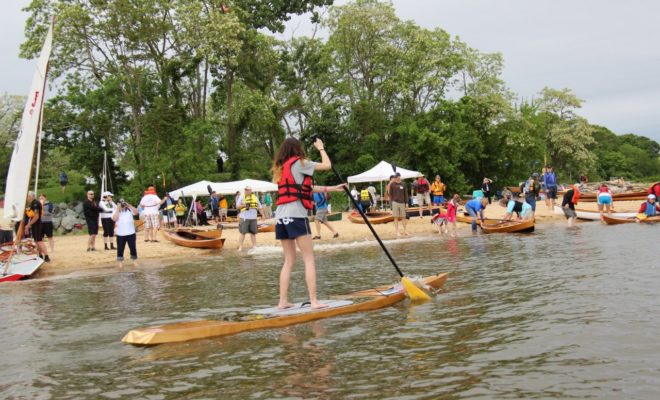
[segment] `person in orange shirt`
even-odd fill
[[[444,191],[446,190],[446,186],[441,180],[440,175],[436,175],[435,180],[431,186],[431,191],[433,196],[432,203],[435,206],[442,205],[444,202]]]

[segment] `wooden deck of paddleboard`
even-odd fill
[[[354,299],[354,303],[340,307],[293,315],[279,316],[258,316],[250,315],[247,320],[231,321],[202,320],[182,322],[132,330],[127,333],[122,340],[125,343],[137,345],[152,345],[193,340],[233,334],[251,330],[276,328],[345,314],[382,308],[401,301],[406,297],[402,289],[391,294],[382,294],[392,286],[383,286],[336,297],[343,299]],[[445,273],[424,278],[424,282],[435,289],[440,288],[446,281],[449,274]]]

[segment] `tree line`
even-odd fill
[[[441,29],[427,29],[400,19],[389,1],[357,0],[342,6],[332,6],[332,0],[234,0],[146,0],[136,1],[34,0],[25,10],[30,14],[20,55],[31,59],[38,53],[51,16],[58,16],[50,74],[57,83],[57,94],[47,101],[44,120],[44,156],[47,174],[56,174],[55,166],[99,177],[104,151],[108,151],[115,186],[138,193],[150,183],[170,189],[203,179],[225,180],[249,177],[268,180],[274,151],[289,134],[305,139],[319,133],[335,165],[344,176],[364,171],[383,159],[430,175],[441,174],[451,191],[467,192],[488,175],[499,186],[516,184],[547,163],[554,166],[561,180],[570,181],[585,172],[594,180],[623,175],[626,179],[655,179],[660,176],[659,144],[635,133],[619,136],[579,115],[582,102],[571,90],[540,87],[538,97],[523,101],[506,87],[502,77],[503,55],[483,53]],[[273,33],[282,32],[288,18],[303,13],[328,30],[328,37],[300,37],[278,41]],[[223,157],[225,170],[220,174],[215,166],[218,155]],[[128,181],[126,171],[134,173]]]

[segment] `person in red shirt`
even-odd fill
[[[656,196],[653,194],[649,194],[647,197],[647,201],[641,204],[638,214],[638,220],[643,219],[650,217],[656,216],[660,214],[660,205],[656,201]]]
[[[416,197],[419,209],[420,218],[423,218],[423,205],[426,204],[429,208],[429,214],[431,214],[430,184],[423,174],[415,181],[413,186],[416,192]]]

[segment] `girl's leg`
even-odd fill
[[[335,235],[337,232],[330,224],[328,221],[324,221],[323,224],[325,226]],[[319,237],[320,235],[320,226],[318,231],[319,233]]]
[[[315,223],[316,236],[315,237],[320,239],[321,235],[321,224],[318,219],[315,219],[314,223]]]
[[[280,275],[280,295],[279,302],[277,307],[281,309],[292,307],[292,304],[288,302],[288,289],[292,270],[296,260],[296,252],[294,239],[281,239],[284,255],[284,263]]]
[[[318,302],[316,290],[316,276],[315,261],[313,249],[313,244],[311,236],[308,234],[299,237],[295,239],[302,256],[305,268],[305,279],[307,284],[311,306],[312,309],[317,309],[327,307],[327,305]]]

